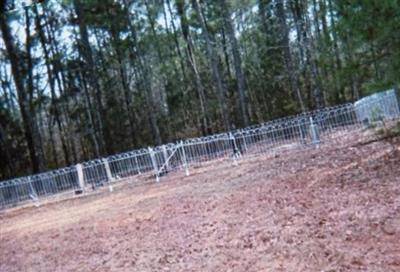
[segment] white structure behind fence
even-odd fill
[[[29,201],[36,201],[47,196],[59,194],[65,192],[84,192],[105,184],[110,184],[126,177],[145,174],[153,175],[158,183],[161,176],[171,171],[181,169],[188,175],[191,166],[220,158],[229,158],[235,161],[242,156],[256,155],[268,152],[278,152],[285,148],[308,147],[324,141],[331,141],[330,136],[339,130],[347,130],[367,125],[377,120],[400,118],[399,106],[395,91],[390,90],[366,97],[352,104],[347,104],[331,107],[271,121],[262,124],[226,133],[190,139],[151,148],[145,148],[104,158],[81,163],[77,165],[40,174],[0,182],[0,208],[12,206]]]
[[[354,103],[356,111],[357,117],[360,120],[368,123],[386,118],[395,118],[399,116],[399,112],[398,101],[396,95],[395,90],[389,90],[384,92],[374,94],[363,98]]]

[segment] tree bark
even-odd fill
[[[23,83],[24,77],[20,65],[22,63],[17,53],[13,38],[11,34],[10,28],[6,21],[5,6],[6,4],[4,0],[0,5],[0,25],[1,31],[9,61],[10,61],[12,74],[17,92],[18,102],[20,109],[24,131],[25,139],[27,143],[33,172],[36,173],[40,171],[40,164],[38,156],[36,149],[34,136],[33,134],[34,120],[31,115],[30,111],[30,107],[28,97]]]
[[[337,76],[338,70],[339,72],[342,68],[342,63],[339,50],[337,32],[336,27],[335,16],[333,11],[333,7],[332,0],[328,0],[328,7],[330,20],[332,37],[333,45],[333,49],[335,57],[336,66],[336,70],[335,72],[336,76],[336,80],[338,80]],[[341,86],[337,86],[339,87],[337,95],[337,103],[344,99],[344,94],[343,94]]]
[[[86,72],[88,73],[88,81],[91,87],[94,91],[94,95],[96,103],[96,110],[95,110],[98,128],[96,132],[92,132],[99,135],[96,141],[98,142],[99,150],[95,147],[96,156],[100,156],[101,153],[107,152],[108,154],[112,153],[111,146],[110,132],[105,125],[107,119],[106,115],[106,111],[103,104],[100,86],[99,85],[97,74],[95,70],[95,65],[89,40],[89,36],[86,24],[84,19],[84,15],[82,11],[82,7],[81,0],[74,0],[74,6],[77,17],[78,24],[79,28],[80,40],[80,45],[79,47],[81,56],[85,61],[84,67]]]
[[[211,41],[210,35],[207,28],[205,19],[203,15],[199,0],[192,0],[193,6],[196,13],[197,19],[201,27],[203,37],[206,43],[208,60],[211,67],[212,72],[212,76],[216,85],[217,95],[219,105],[223,123],[224,129],[228,131],[231,129],[231,124],[229,111],[226,99],[225,97],[226,93],[225,87],[219,70],[217,57]]]
[[[277,1],[276,4],[276,11],[280,26],[281,32],[281,45],[283,49],[284,59],[287,74],[289,78],[292,93],[297,97],[300,107],[303,112],[306,110],[303,98],[301,91],[299,87],[298,78],[295,71],[290,49],[289,31],[286,20],[285,7],[284,9],[283,1]]]
[[[66,164],[70,166],[71,162],[67,144],[64,135],[64,130],[59,109],[59,105],[57,103],[55,87],[55,82],[52,69],[49,51],[46,45],[47,44],[45,34],[42,27],[41,21],[41,17],[39,14],[38,9],[35,4],[33,8],[35,15],[35,22],[36,30],[38,34],[41,46],[43,51],[47,73],[49,84],[51,97],[51,101],[50,112],[54,113],[55,119],[59,133],[60,138]],[[53,130],[52,126],[48,128],[51,137],[52,145],[54,141],[53,136]],[[55,160],[56,164],[58,164],[58,161],[56,157]]]
[[[177,0],[176,3],[177,9],[180,19],[181,30],[186,44],[186,52],[189,66],[192,71],[195,78],[195,83],[197,94],[199,99],[200,107],[200,117],[202,121],[202,130],[203,136],[211,132],[209,112],[209,109],[205,94],[205,90],[199,71],[196,59],[194,53],[194,48],[192,39],[190,34],[189,25],[185,13],[184,4],[184,0]]]
[[[145,63],[141,49],[139,45],[137,36],[137,32],[133,23],[134,18],[131,15],[129,11],[129,6],[127,0],[123,0],[125,6],[124,10],[126,13],[128,20],[127,24],[130,32],[133,45],[132,48],[132,52],[131,56],[135,56],[135,58],[132,58],[132,62],[135,64],[134,68],[135,76],[138,82],[143,81],[144,83],[142,87],[141,84],[137,83],[138,89],[142,88],[146,91],[145,98],[146,103],[150,127],[155,143],[159,145],[162,144],[162,140],[158,123],[157,111],[155,110],[155,106],[150,78],[149,77],[151,73],[150,68]]]
[[[318,109],[325,107],[324,98],[322,84],[320,78],[320,74],[318,65],[317,65],[314,52],[317,52],[318,50],[315,46],[312,34],[311,24],[307,10],[307,6],[302,8],[298,0],[294,1],[300,10],[299,14],[300,18],[299,22],[303,31],[303,38],[307,61],[308,66],[310,67],[311,73],[313,80],[314,85],[312,91],[314,99],[315,104]],[[319,26],[318,28],[317,35],[319,35]]]
[[[231,44],[234,63],[235,72],[237,84],[237,93],[238,91],[240,109],[243,125],[245,127],[249,126],[248,110],[247,99],[245,93],[245,78],[244,74],[242,70],[242,62],[240,54],[238,42],[236,38],[235,33],[233,22],[232,23],[230,8],[226,0],[222,0],[223,16],[227,34]]]

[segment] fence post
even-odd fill
[[[112,177],[110,166],[108,160],[106,158],[102,158],[104,159],[102,160],[104,164],[105,169],[108,183],[109,183],[109,191],[112,192],[113,190],[113,188],[111,184],[114,180],[113,175]]]
[[[298,127],[299,128],[300,140],[301,144],[305,144],[306,143],[306,139],[304,131],[305,129],[306,123],[305,119],[303,122],[303,119],[300,119]]]
[[[78,183],[79,187],[82,191],[83,193],[85,190],[85,186],[83,170],[82,163],[81,165],[80,163],[75,166],[77,171],[78,179]]]
[[[190,175],[189,170],[189,169],[188,165],[185,151],[183,141],[181,140],[179,144],[180,144],[182,151],[182,156],[183,164],[185,171],[185,175],[188,176]]]
[[[247,153],[248,148],[247,150],[247,145],[245,133],[244,134],[242,130],[241,134],[243,139],[244,149]]]
[[[155,172],[156,178],[156,182],[159,182],[159,176],[157,163],[156,161],[154,152],[152,148],[150,147],[148,147],[149,154],[152,162],[153,167]]]
[[[234,163],[237,167],[238,164],[237,159],[240,155],[240,151],[238,149],[235,137],[234,136],[230,131],[229,134],[229,140],[231,143],[233,150],[233,157]]]
[[[316,124],[314,122],[312,117],[310,117],[310,132],[312,143],[312,144],[316,144],[320,143],[319,133],[318,132],[318,128]]]
[[[114,178],[112,176],[108,160],[106,158],[102,158],[104,159],[102,160],[104,164],[105,169],[108,182],[110,182],[114,180]]]
[[[36,203],[39,199],[38,195],[33,186],[32,183],[31,177],[29,175],[28,180],[29,184],[31,192],[33,192],[30,195],[30,199],[31,197]]]
[[[165,170],[169,171],[167,170],[169,170],[169,166],[168,155],[167,150],[165,145],[162,145],[162,150],[165,163]]]
[[[139,175],[141,174],[141,172],[139,164],[137,158],[137,156],[134,156],[136,167],[136,169]]]
[[[400,117],[400,104],[398,100],[398,88],[395,86],[394,86],[392,91],[392,95],[393,95],[392,99],[390,99],[391,103],[393,103],[393,116],[390,117],[395,118]]]

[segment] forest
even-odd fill
[[[398,86],[400,82],[400,2],[396,0],[70,0],[22,1],[4,0],[0,5],[0,180],[62,167],[83,161],[143,147],[176,141],[182,139],[237,129],[287,115],[353,101],[372,92]]]

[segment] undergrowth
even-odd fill
[[[386,122],[383,122],[383,127],[380,128],[376,130],[376,133],[380,136],[386,138],[392,138],[400,136],[400,122],[399,120],[396,124],[390,127],[389,128]]]
[[[391,144],[392,150],[392,152],[399,153],[400,149],[397,146],[399,141],[400,135],[400,121],[397,121],[394,125],[389,127],[386,122],[383,121],[383,127],[377,130],[376,131],[377,135],[378,135],[380,140],[384,140]]]

